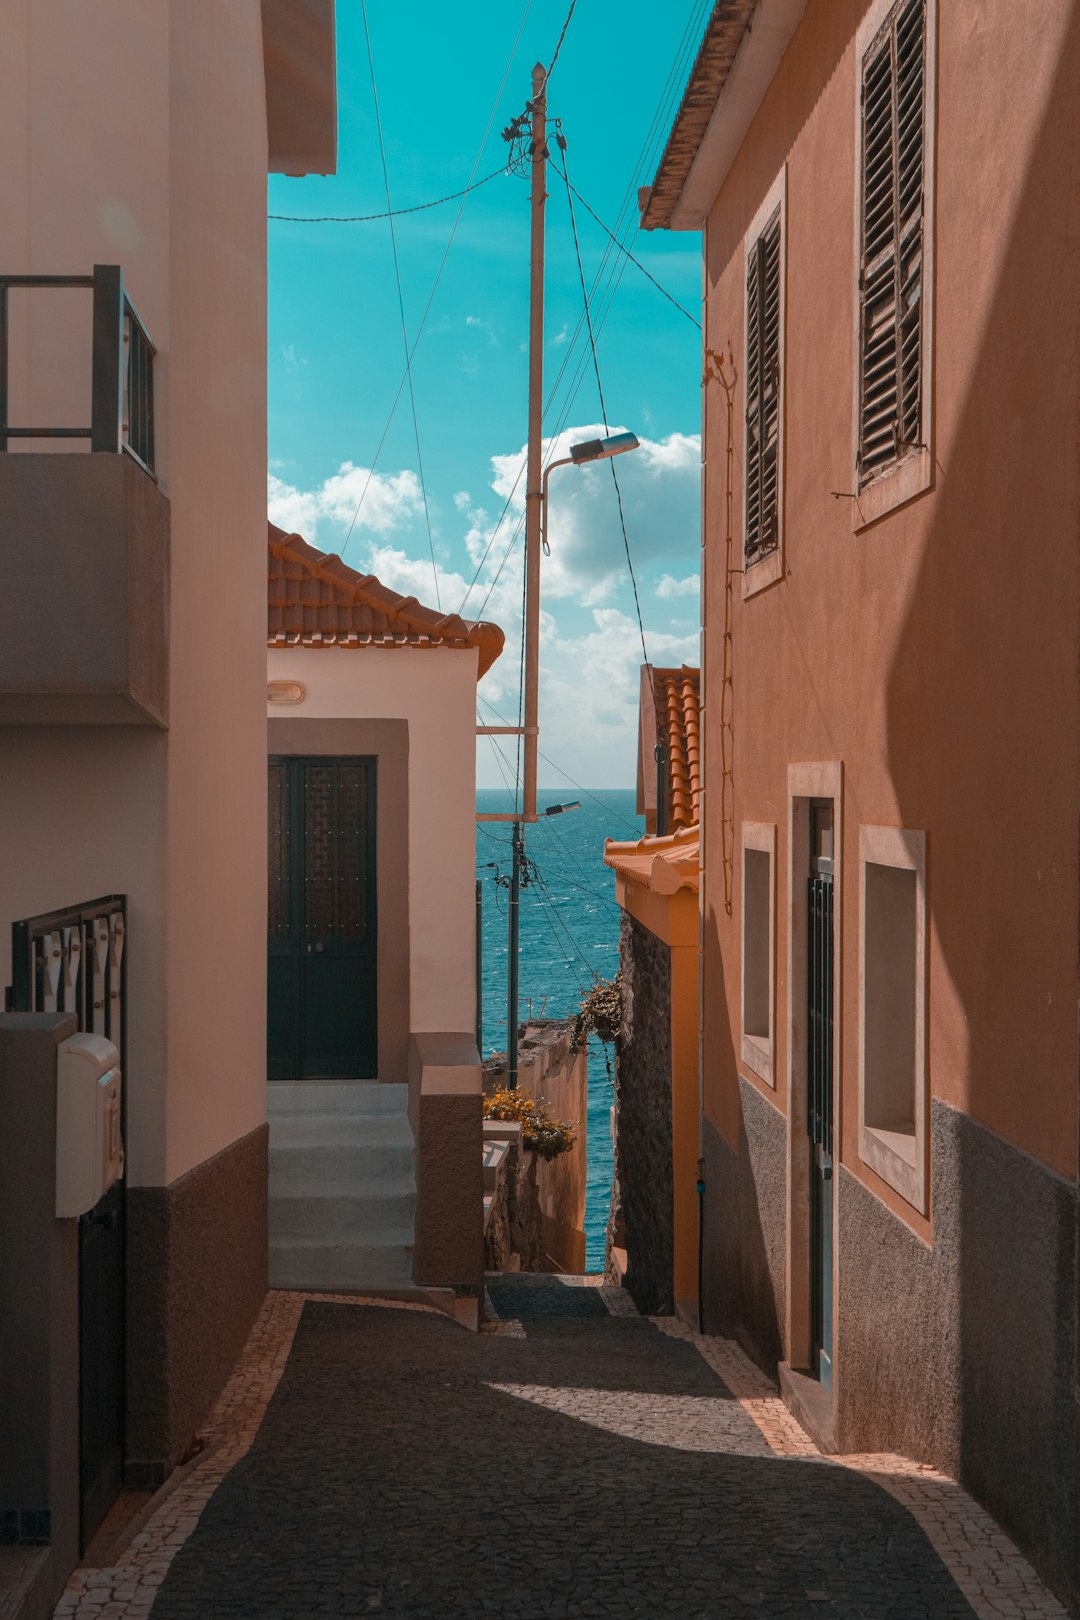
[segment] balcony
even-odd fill
[[[124,287],[119,266],[95,266],[93,276],[0,276],[0,724],[167,724],[168,652],[169,503],[156,484],[154,434],[154,348]],[[49,294],[75,290],[91,292],[90,356],[85,388],[81,389],[77,333],[87,325],[68,304],[47,321],[40,319]],[[27,408],[31,397],[51,400],[50,416],[89,390],[89,425],[12,421],[12,401]]]

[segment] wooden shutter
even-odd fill
[[[777,545],[779,537],[780,323],[781,286],[781,214],[779,205],[749,252],[747,267],[746,497],[745,560],[751,562]]]
[[[921,442],[923,215],[923,165],[925,113],[925,0],[900,0],[863,59],[860,304],[860,405],[858,469],[862,485]]]

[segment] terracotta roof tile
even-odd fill
[[[733,63],[749,28],[756,0],[715,0],[705,34],[652,185],[641,193],[641,223],[645,230],[667,228]]]
[[[663,836],[648,835],[636,841],[605,840],[604,862],[626,880],[660,895],[673,895],[683,888],[697,890],[699,886],[700,856],[700,834],[697,825]]]
[[[673,831],[696,825],[699,820],[701,791],[700,680],[699,670],[685,666],[679,669],[652,669],[657,726],[667,745],[667,780],[668,786],[667,827]]]
[[[301,644],[316,647],[410,646],[415,647],[476,648],[479,653],[478,676],[483,676],[503,651],[504,635],[499,626],[483,621],[472,622],[422,606],[415,597],[402,597],[374,577],[355,572],[336,555],[322,553],[295,534],[289,535],[272,524],[268,526],[268,646],[280,648]]]

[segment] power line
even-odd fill
[[[509,173],[504,165],[477,181],[471,182],[461,190],[427,202],[403,208],[358,216],[297,216],[272,213],[267,215],[268,220],[299,223],[365,223],[397,218],[436,207],[456,199],[465,197],[494,179]]]
[[[378,443],[366,480],[342,547],[343,556],[356,523],[392,423],[406,380],[409,376],[412,358],[420,341],[448,260],[464,210],[465,198],[474,187],[472,182],[481,160],[533,1],[527,0],[518,27],[474,162],[466,191],[458,194],[462,198],[417,330],[416,335]]]
[[[441,610],[441,600],[421,448],[412,372],[412,352],[410,348],[404,306],[400,267],[389,184],[388,171],[365,0],[360,0],[370,72],[376,122],[390,230],[407,376],[421,491],[433,573],[437,606]]]
[[[615,245],[642,273],[673,306],[677,309],[700,331],[701,324],[662,284],[618,238],[572,184],[556,162],[552,159],[552,165],[563,178],[569,189],[594,220],[607,234]]]
[[[568,12],[563,24],[551,62],[546,70],[546,80],[549,80],[554,69],[578,0],[571,0]]]
[[[573,192],[568,178],[564,172],[576,258],[585,310],[589,341],[601,409],[606,430],[610,424],[599,367],[595,338],[581,255],[573,203]],[[625,521],[622,496],[613,457],[609,462],[616,492],[621,532],[631,581],[644,663],[649,664],[637,583],[632,561]],[[566,144],[560,132],[558,138],[565,155]]]

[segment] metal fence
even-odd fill
[[[90,276],[0,275],[0,452],[7,451],[10,439],[89,439],[92,452],[128,453],[154,477],[154,418],[153,365],[155,349],[124,286],[121,268],[115,265],[96,265]],[[12,425],[9,420],[10,291],[86,288],[93,292],[93,342],[90,426]]]
[[[7,1010],[27,1012],[74,1012],[79,1029],[106,1036],[124,1056],[126,895],[110,895],[84,904],[16,922],[12,924],[12,982],[6,997]]]

